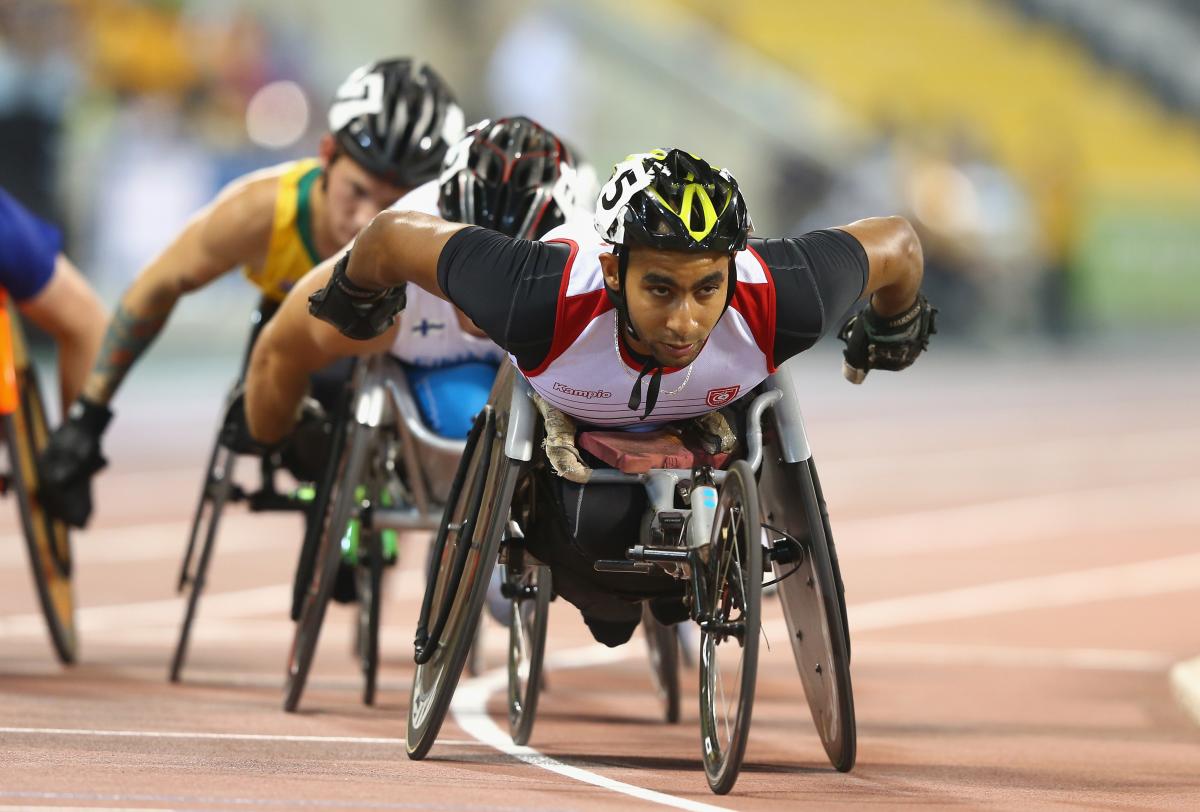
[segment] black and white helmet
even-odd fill
[[[447,155],[440,179],[439,208],[444,219],[486,227],[520,239],[538,239],[553,228],[564,223],[576,206],[575,184],[576,168],[573,154],[556,135],[528,118],[519,116],[477,123]]]
[[[377,61],[356,69],[339,87],[329,111],[329,127],[342,151],[371,174],[398,186],[412,188],[437,177],[448,148],[462,137],[465,117],[449,87],[432,68],[409,59],[400,58]]]

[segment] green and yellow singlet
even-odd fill
[[[320,161],[311,158],[296,161],[289,165],[280,177],[270,241],[264,262],[258,267],[247,265],[244,269],[245,276],[270,300],[280,302],[297,281],[322,260],[315,248],[312,224],[311,194],[321,172]]]

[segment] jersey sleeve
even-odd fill
[[[56,258],[62,247],[61,231],[32,214],[6,192],[0,188],[0,285],[18,302],[29,299],[39,294],[52,277]]]
[[[844,231],[829,229],[809,233],[799,237],[751,241],[751,245],[761,258],[771,274],[775,286],[776,306],[774,362],[777,366],[793,356],[809,348],[831,329],[839,325],[865,289],[869,267],[866,252],[856,238]]]
[[[453,235],[442,250],[438,263],[438,282],[445,295],[500,347],[512,354],[523,369],[535,369],[549,353],[553,340],[561,281],[570,259],[571,250],[568,245],[515,239],[481,227],[468,227]]]

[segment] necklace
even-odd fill
[[[619,345],[619,336],[618,327],[620,320],[619,316],[614,319],[613,344],[618,363],[627,373],[632,378],[637,380],[639,375],[630,370],[621,355]],[[682,383],[675,390],[663,390],[662,394],[669,396],[673,396],[681,392],[688,384],[692,375],[694,365],[694,361],[687,366],[687,373]]]

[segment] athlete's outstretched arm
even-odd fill
[[[922,249],[918,236],[909,222],[904,217],[893,216],[864,219],[837,228],[852,235],[861,243],[869,261],[869,276],[862,295],[871,297],[871,305],[880,316],[894,316],[912,307],[920,288],[924,266]]]
[[[85,378],[96,358],[108,318],[106,310],[98,297],[82,275],[64,254],[59,253],[55,260],[53,275],[40,292],[19,304],[20,312],[53,338],[57,348],[61,403],[64,411],[80,393]]]
[[[182,232],[140,273],[122,297],[105,333],[99,357],[83,388],[83,395],[93,403],[107,405],[130,369],[157,336],[180,297],[207,284],[240,264],[255,260],[265,252],[270,238],[277,182],[273,177],[235,181],[208,206],[193,217]]]
[[[395,328],[368,342],[355,341],[340,334],[336,328],[308,315],[308,297],[328,283],[339,254],[310,271],[288,294],[278,311],[260,333],[251,356],[245,384],[245,407],[249,431],[255,440],[266,445],[277,443],[292,431],[298,418],[300,405],[308,389],[310,375],[340,358],[386,350],[392,344]]]
[[[378,214],[356,239],[346,271],[349,281],[363,288],[377,290],[395,287],[411,282],[442,299],[447,298],[439,286],[437,275],[438,260],[443,248],[452,235],[467,226],[424,214],[388,210]]]

